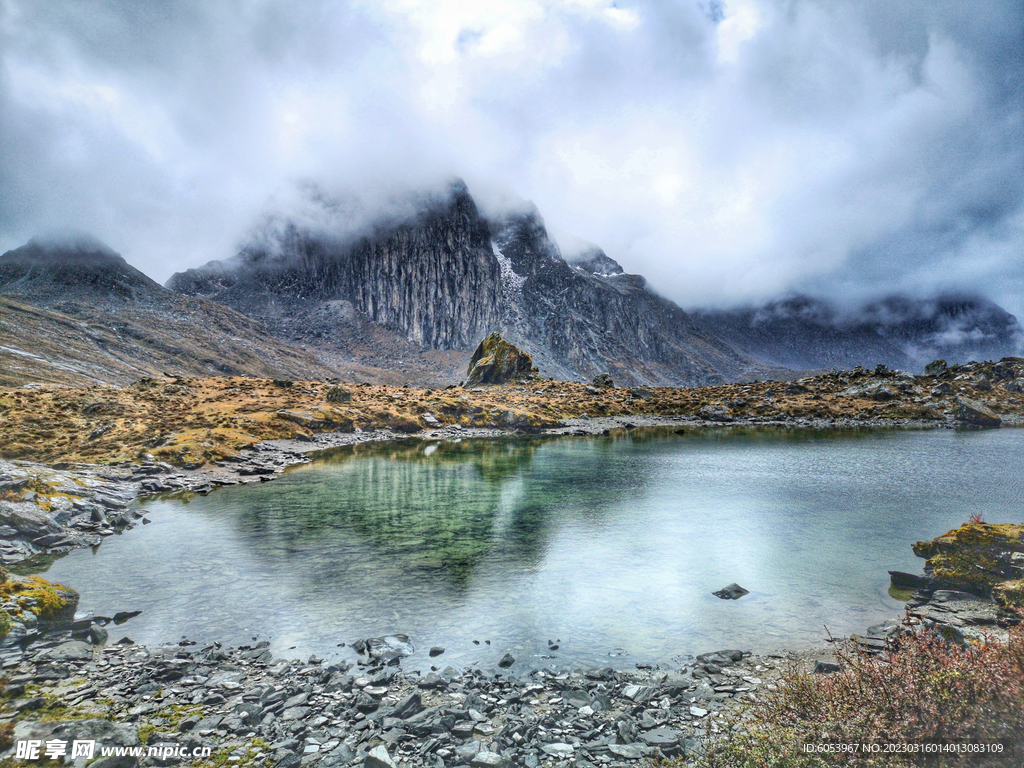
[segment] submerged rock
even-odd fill
[[[890,576],[891,586],[898,589],[918,589],[926,586],[929,582],[929,577],[897,571],[888,571]]]
[[[537,370],[533,365],[532,357],[514,345],[502,339],[501,335],[495,332],[487,336],[480,344],[472,355],[468,369],[468,378],[464,384],[466,388],[487,384],[499,384],[530,379],[537,375]]]
[[[749,591],[735,583],[731,583],[720,590],[713,592],[713,595],[722,599],[736,600],[750,593]]]
[[[403,634],[396,634],[377,638],[370,638],[365,641],[366,651],[371,658],[386,660],[405,657],[414,653],[415,649],[408,636]]]

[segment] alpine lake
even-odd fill
[[[188,639],[240,645],[268,639],[275,656],[354,659],[353,640],[404,632],[417,650],[403,665],[426,670],[431,664],[492,666],[508,651],[518,660],[517,668],[659,665],[723,647],[766,652],[805,647],[902,614],[905,595],[890,592],[887,569],[920,572],[923,563],[910,551],[914,542],[935,537],[979,514],[991,522],[1019,521],[1024,507],[1024,429],[801,431],[734,427],[709,430],[639,429],[601,436],[369,443],[318,454],[312,463],[293,467],[274,481],[219,489],[206,495],[141,500],[151,523],[53,561],[45,577],[71,585],[81,593],[80,609],[100,616],[138,609],[142,614],[110,630],[112,642],[124,636],[149,645]],[[718,599],[711,594],[734,581],[751,592],[737,601]],[[447,649],[439,659],[427,657],[432,645]]]

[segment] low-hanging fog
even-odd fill
[[[309,184],[369,210],[408,189],[429,189],[460,175],[486,212],[532,199],[565,251],[589,240],[683,306],[759,301],[799,290],[850,302],[902,291],[925,294],[950,289],[977,291],[1024,315],[1024,7],[1019,0],[880,0],[674,0],[310,0],[214,0],[156,3],[127,0],[0,0],[0,252],[36,234],[66,228],[91,232],[159,282],[178,270],[231,256],[263,214],[288,214],[303,203]]]

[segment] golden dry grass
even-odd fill
[[[847,386],[872,378],[870,371],[823,375],[801,380],[797,388],[782,382],[759,382],[699,388],[616,388],[596,391],[581,384],[540,379],[529,384],[488,387],[478,391],[459,389],[430,390],[381,385],[340,385],[352,393],[349,402],[328,401],[327,394],[337,384],[313,381],[277,381],[252,377],[148,378],[126,387],[99,386],[78,388],[43,385],[33,388],[0,388],[0,457],[28,459],[48,463],[63,461],[105,463],[137,460],[148,454],[177,465],[207,463],[267,439],[309,436],[315,432],[388,429],[411,433],[430,426],[423,415],[430,414],[442,425],[457,424],[464,427],[551,427],[572,416],[696,415],[706,406],[725,406],[735,417],[941,418],[953,395],[935,398],[927,394],[936,381],[920,378],[922,393],[902,395],[887,402],[839,395]],[[980,394],[966,381],[952,381],[954,393],[980,399],[997,412],[1021,414],[1021,396],[998,385]],[[787,395],[786,388],[806,390]]]

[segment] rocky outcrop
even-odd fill
[[[0,641],[17,642],[37,631],[69,624],[72,620],[79,601],[79,593],[60,584],[55,584],[36,576],[26,577],[11,574],[0,566]]]
[[[926,559],[925,572],[930,578],[929,589],[961,590],[983,598],[992,598],[1004,606],[1024,606],[1024,525],[971,522],[927,542],[919,542],[913,547],[915,555]]]
[[[537,375],[537,370],[533,365],[532,357],[514,345],[504,341],[498,333],[492,333],[480,343],[471,358],[468,368],[468,377],[465,383],[466,387],[495,384],[503,384],[512,382],[529,380]]]

